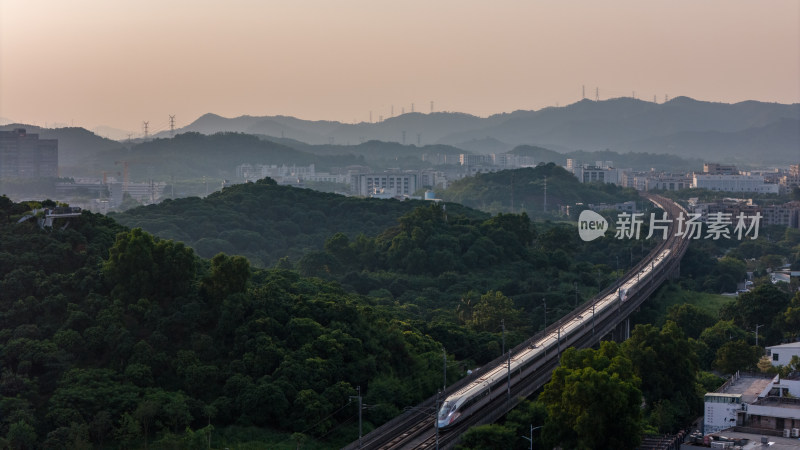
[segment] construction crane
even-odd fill
[[[128,192],[129,174],[129,161],[115,161],[115,165],[122,164],[123,164],[123,192]]]

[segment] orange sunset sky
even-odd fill
[[[356,122],[389,118],[391,109],[429,113],[432,100],[436,111],[457,111],[480,115],[569,104],[581,99],[583,85],[588,98],[594,98],[597,87],[601,99],[632,95],[650,101],[683,95],[703,100],[735,103],[747,99],[785,103],[800,103],[800,2],[796,0],[740,1],[736,0],[604,1],[295,0],[291,1],[211,0],[0,0],[0,116],[4,120],[47,126],[109,126],[139,134],[146,119],[152,133],[168,126],[169,115],[175,115],[178,128],[209,112],[231,117],[242,115],[291,115],[302,118]]]

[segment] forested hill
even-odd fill
[[[575,176],[559,166],[551,163],[535,167],[482,174],[457,180],[439,194],[442,199],[489,212],[526,212],[534,217],[545,210],[545,185],[546,183],[547,211],[558,211],[561,206],[574,205],[580,202],[586,204],[613,203],[640,199],[635,189],[622,188],[612,184],[595,183],[589,184],[580,183]]]
[[[141,207],[113,216],[118,222],[131,227],[139,227],[160,237],[184,242],[201,256],[209,258],[220,252],[245,256],[256,266],[273,266],[280,258],[287,257],[293,264],[307,252],[322,250],[325,240],[340,232],[351,238],[360,234],[374,236],[397,224],[398,218],[424,203],[416,200],[404,201],[355,198],[311,190],[278,185],[269,178],[258,182],[231,186],[202,199],[196,197],[165,201],[159,204]],[[452,212],[475,218],[487,218],[487,214],[454,204],[448,206]]]
[[[338,286],[283,270],[253,270],[243,257],[219,255],[209,261],[200,259],[181,243],[156,239],[142,230],[127,230],[109,218],[88,212],[50,229],[40,229],[35,220],[17,222],[33,205],[15,203],[0,195],[0,448],[148,448],[206,448],[210,433],[212,448],[239,447],[241,439],[227,438],[230,425],[259,427],[262,433],[274,433],[257,444],[290,442],[293,431],[315,439],[321,448],[339,448],[356,437],[355,409],[345,407],[361,385],[365,403],[379,406],[365,414],[365,420],[379,422],[398,414],[403,406],[416,404],[441,385],[441,345],[406,323],[397,322]],[[455,370],[448,371],[451,381],[462,375]]]
[[[230,132],[208,135],[192,132],[177,135],[173,138],[156,139],[134,145],[130,148],[111,150],[90,155],[83,160],[84,171],[88,173],[97,173],[114,168],[116,161],[128,161],[131,179],[141,180],[150,178],[166,180],[172,177],[185,178],[208,176],[223,178],[234,178],[236,166],[243,164],[305,165],[314,164],[322,171],[332,166],[344,166],[363,163],[356,155],[315,155],[277,143],[260,139],[256,136]]]
[[[267,137],[267,140],[278,142],[301,151],[317,155],[331,157],[338,155],[353,155],[363,160],[365,164],[372,166],[417,169],[422,165],[426,155],[447,155],[458,160],[458,155],[471,152],[449,145],[423,145],[403,144],[396,142],[371,140],[355,145],[335,145],[331,144],[313,145],[287,139],[282,139]],[[418,142],[409,135],[409,141]]]

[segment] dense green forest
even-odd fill
[[[355,439],[355,412],[350,400],[359,386],[370,408],[364,415],[368,430],[435,392],[441,381],[442,347],[447,352],[449,382],[500,354],[504,329],[507,346],[513,345],[588,299],[646,253],[654,242],[602,238],[590,243],[580,241],[573,224],[531,221],[526,214],[487,214],[450,204],[361,200],[278,186],[266,180],[227,189],[206,199],[173,201],[132,211],[169,223],[169,215],[195,218],[173,226],[174,231],[196,226],[209,230],[231,220],[239,226],[265,227],[249,214],[270,205],[301,205],[284,222],[297,231],[313,205],[323,217],[312,224],[333,223],[297,258],[274,258],[270,268],[258,267],[244,257],[219,254],[204,260],[186,245],[123,226],[111,218],[90,214],[41,230],[33,220],[17,223],[36,203],[16,204],[0,196],[0,417],[0,443],[16,448],[157,448],[227,446],[248,441],[273,443],[276,448],[292,448],[301,441],[312,447],[335,448]],[[720,385],[720,375],[759,364],[752,329],[758,319],[761,346],[780,342],[800,329],[800,297],[790,287],[770,284],[767,270],[796,258],[800,245],[796,230],[771,231],[756,240],[732,243],[702,241],[684,257],[682,280],[661,289],[650,307],[643,307],[630,341],[564,355],[563,370],[537,400],[525,404],[500,424],[476,429],[464,437],[464,448],[484,448],[504,435],[509,447],[522,447],[523,424],[545,424],[536,444],[628,447],[636,442],[584,441],[581,416],[604,417],[619,409],[599,410],[591,401],[566,412],[557,399],[576,389],[621,393],[616,399],[643,397],[645,409],[594,425],[646,432],[673,432],[699,414],[701,394]],[[719,292],[746,270],[755,271],[753,291],[710,309],[683,303],[696,290]]]
[[[255,268],[244,257],[219,254],[205,261],[182,243],[156,238],[138,229],[126,229],[110,218],[85,212],[80,218],[42,230],[33,220],[16,222],[38,204],[15,204],[3,196],[0,205],[0,288],[3,293],[0,320],[0,356],[3,362],[0,408],[5,412],[0,433],[13,447],[50,446],[72,447],[89,446],[137,447],[148,442],[164,446],[211,437],[212,443],[223,443],[228,430],[249,426],[275,430],[280,441],[295,432],[335,446],[353,437],[352,411],[343,409],[359,385],[367,403],[375,405],[366,415],[367,422],[378,424],[433,393],[441,378],[441,350],[444,346],[454,366],[447,373],[451,380],[500,354],[501,320],[506,318],[509,346],[545,324],[539,294],[546,295],[550,323],[614,277],[605,263],[590,264],[592,256],[608,263],[613,250],[626,257],[631,250],[610,239],[589,251],[581,247],[572,227],[561,224],[533,224],[524,214],[489,217],[482,213],[428,203],[410,211],[377,236],[333,234],[319,251],[308,253],[294,264],[281,259],[272,270]],[[275,185],[263,182],[238,189],[274,189]],[[219,196],[242,194],[234,188]]]
[[[353,439],[352,428],[342,427],[355,412],[345,407],[358,386],[366,388],[365,402],[379,405],[367,419],[380,422],[429,395],[441,381],[441,345],[407,323],[392,318],[361,297],[346,292],[337,285],[284,270],[254,270],[244,257],[220,255],[203,261],[181,243],[158,239],[138,229],[129,230],[102,216],[86,213],[65,227],[41,230],[33,220],[15,223],[32,205],[15,204],[0,196],[0,355],[3,364],[0,379],[0,435],[11,448],[78,448],[105,447],[138,448],[157,442],[160,447],[199,447],[210,434],[214,447],[224,445],[223,435],[210,430],[252,425],[282,432],[285,440],[293,431],[314,438],[331,448]]]

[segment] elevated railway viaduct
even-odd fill
[[[628,338],[630,333],[629,316],[666,280],[679,277],[680,261],[690,241],[676,235],[675,220],[670,220],[667,240],[663,240],[647,256],[615,283],[556,322],[469,376],[447,387],[446,391],[429,398],[349,445],[345,449],[406,449],[453,448],[463,432],[473,426],[492,423],[504,415],[523,399],[531,395],[549,381],[552,371],[557,367],[561,351],[569,347],[584,348],[595,346],[604,338],[623,340]],[[440,430],[435,427],[435,413],[440,401],[453,393],[468,390],[470,385],[479,383],[493,372],[505,371],[508,366],[508,383],[498,383],[489,402],[479,410],[449,428]],[[642,194],[649,200],[666,211],[669,219],[673,219],[686,212],[678,205],[670,200],[659,196]],[[517,369],[511,370],[513,360]],[[519,361],[528,362],[523,366]]]

